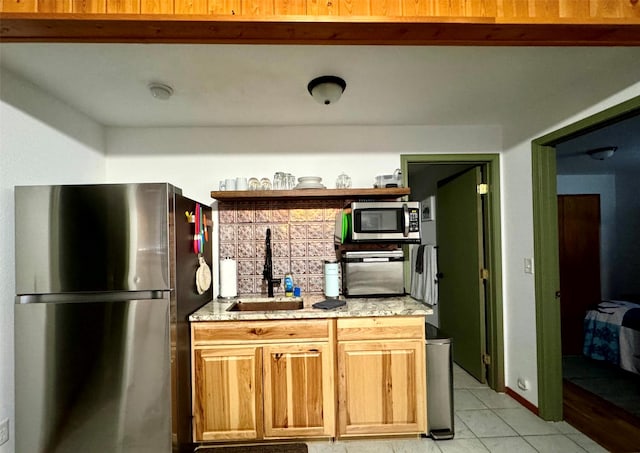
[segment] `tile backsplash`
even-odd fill
[[[266,293],[266,288],[262,276],[265,260],[265,241],[267,228],[271,228],[273,271],[274,278],[281,278],[290,270],[293,274],[295,286],[300,287],[303,293],[323,294],[323,280],[324,260],[336,258],[334,239],[335,217],[344,204],[344,200],[305,200],[229,201],[224,200],[218,203],[219,221],[219,259],[232,258],[237,261],[238,294]],[[283,293],[283,285],[274,289],[276,295]]]

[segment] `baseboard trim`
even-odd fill
[[[514,399],[520,404],[529,410],[537,416],[539,415],[538,407],[533,404],[524,398],[509,387],[505,387],[505,393],[509,396]]]

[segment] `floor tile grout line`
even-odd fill
[[[539,452],[539,450],[532,444],[523,436],[521,436],[524,442],[531,446],[536,452]]]

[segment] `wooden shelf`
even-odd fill
[[[402,197],[410,194],[410,188],[353,188],[349,189],[303,189],[293,190],[237,191],[211,191],[211,198],[222,201],[240,201],[281,199],[288,199],[292,200],[303,199],[390,199]]]

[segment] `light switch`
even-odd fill
[[[528,274],[532,274],[534,273],[533,264],[533,258],[525,258],[524,261],[524,273]]]

